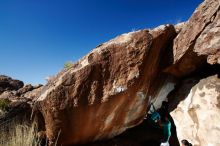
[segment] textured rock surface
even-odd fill
[[[36,105],[43,115],[45,122],[47,135],[51,143],[54,142],[60,133],[59,140],[59,144],[65,145],[83,143],[96,140],[113,137],[123,132],[127,129],[137,125],[143,120],[149,101],[148,94],[150,87],[159,71],[160,71],[161,55],[164,55],[165,51],[172,41],[176,34],[173,26],[168,25],[164,25],[152,30],[143,30],[124,34],[106,43],[100,45],[74,65],[71,69],[63,71],[59,74],[45,86],[41,95],[38,100]]]
[[[197,39],[194,49],[197,54],[199,55],[203,55],[207,56],[207,62],[210,64],[220,64],[220,13],[219,8],[218,10],[211,19],[211,23],[206,26],[206,27]],[[220,1],[219,2],[220,4]]]
[[[30,99],[34,101],[37,100],[37,99],[40,95],[43,88],[43,86],[41,85],[36,85],[38,86],[33,86],[33,90],[26,92],[23,94],[22,93],[22,97]]]
[[[174,56],[174,65],[166,70],[177,76],[184,76],[189,74],[193,71],[197,69],[202,65],[207,62],[211,64],[220,64],[220,27],[220,0],[206,0],[197,8],[191,17],[184,25],[181,31],[175,39],[174,42],[173,52]]]
[[[186,22],[182,22],[180,23],[179,23],[174,26],[177,33],[179,33],[183,28]]]
[[[26,85],[22,88],[17,91],[16,94],[17,95],[19,96],[26,93],[27,92],[28,92],[34,89],[34,88],[31,84],[27,84],[29,85]]]
[[[174,120],[177,127],[177,133],[179,140],[186,139],[190,141],[196,146],[219,146],[220,144],[219,138],[220,136],[220,80],[217,76],[211,76],[207,78],[203,79],[199,81],[197,80],[189,79],[183,82],[183,84],[179,88],[173,97],[179,100],[184,99],[184,100],[180,102],[176,108],[171,114]]]

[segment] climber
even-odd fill
[[[165,116],[160,118],[162,119],[159,121],[159,124],[163,130],[163,138],[161,142],[162,142],[161,145],[162,146],[169,146],[169,141],[171,134],[171,123],[168,118],[169,117]]]
[[[182,146],[192,146],[192,144],[188,142],[188,141],[184,139],[184,140],[181,141]]]
[[[155,123],[156,123],[160,120],[161,116],[160,115],[157,111],[152,102],[151,105],[149,112],[151,113],[148,115],[150,118],[150,120],[154,122]],[[151,110],[152,107],[153,110]]]

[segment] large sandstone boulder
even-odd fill
[[[56,76],[43,88],[42,93],[36,103],[36,108],[42,115],[45,125],[46,133],[51,145],[53,145],[57,139],[59,144],[66,145],[84,143],[97,140],[109,138],[116,136],[123,132],[127,129],[135,126],[142,122],[146,112],[147,107],[149,103],[149,96],[150,90],[158,90],[150,88],[159,73],[166,64],[163,55],[167,57],[166,49],[170,49],[169,47],[173,39],[176,35],[174,27],[170,25],[164,25],[152,30],[142,30],[125,34],[113,39],[106,43],[100,45],[84,57],[71,68],[61,72]],[[161,61],[163,64],[161,67]]]
[[[174,41],[173,51],[174,59],[174,65],[165,70],[179,77],[181,77],[189,74],[203,65],[207,62],[210,64],[220,64],[220,27],[219,29],[220,21],[220,0],[205,0],[195,11],[191,17],[184,25],[182,29]]]
[[[175,110],[171,114],[175,122],[177,129],[177,133],[179,140],[188,139],[195,146],[220,146],[219,136],[220,138],[220,79],[216,74],[215,76],[211,76],[201,80],[200,81],[191,79],[187,79],[172,96],[179,100],[183,99],[177,106]]]

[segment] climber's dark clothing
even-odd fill
[[[168,102],[164,101],[163,100],[161,108],[158,110],[160,111],[158,111],[162,118],[163,117],[168,117],[169,113],[168,108]]]

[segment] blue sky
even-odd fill
[[[45,77],[56,74],[63,68],[63,64],[68,61],[76,61],[98,45],[123,33],[135,30],[147,28],[152,28],[162,24],[174,24],[178,22],[185,21],[189,18],[195,9],[203,0],[186,0],[184,1],[178,0],[97,0],[0,0],[0,74],[4,74],[23,81],[27,84],[28,83],[36,84],[39,83],[45,83]]]

